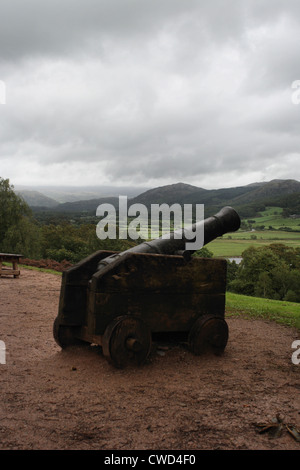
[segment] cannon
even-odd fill
[[[180,338],[196,356],[210,350],[216,354],[222,354],[228,342],[228,326],[225,318],[226,260],[192,256],[194,250],[186,250],[186,242],[192,242],[197,229],[202,228],[204,237],[203,245],[224,234],[238,230],[240,226],[240,219],[236,211],[230,207],[224,207],[215,215],[194,224],[189,228],[174,232],[154,240],[148,241],[122,252],[99,250],[63,272],[58,313],[54,321],[53,330],[54,339],[61,348],[81,344],[94,344],[100,346],[103,354],[115,367],[122,368],[130,364],[141,365],[147,360],[155,340],[166,335]]]

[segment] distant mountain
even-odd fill
[[[62,203],[55,207],[55,212],[66,212],[71,213],[82,212],[86,212],[95,214],[97,207],[101,204],[111,204],[115,207],[118,207],[119,201],[119,197],[108,197],[104,198],[98,198],[89,200],[85,200],[73,202]]]
[[[300,182],[291,179],[289,180],[274,180],[267,182],[249,184],[249,185],[209,190],[183,183],[179,183],[158,187],[143,192],[137,196],[131,198],[127,193],[128,199],[128,205],[139,203],[143,204],[150,208],[151,204],[159,204],[166,203],[170,205],[175,203],[184,204],[205,204],[205,217],[211,215],[225,205],[230,205],[237,209],[242,217],[246,217],[260,210],[258,206],[266,204],[271,205],[275,203],[280,206],[280,200],[293,195],[300,194]],[[82,212],[86,212],[95,214],[97,207],[101,204],[108,203],[113,205],[118,209],[120,189],[116,187],[114,196],[110,196],[57,204],[57,202],[35,191],[30,192],[43,196],[43,199],[35,197],[30,200],[29,205],[49,207],[52,211],[71,213]],[[27,192],[27,200],[29,200],[29,192]],[[123,194],[127,195],[124,190]]]
[[[126,193],[120,193],[120,195],[128,195],[128,205],[131,205],[135,203],[140,203],[147,206],[152,204],[159,203],[157,204],[166,203],[171,204],[180,202],[184,197],[197,191],[201,188],[182,183],[176,183],[178,184],[169,185],[148,190],[133,198]],[[119,201],[119,197],[107,197],[95,198],[88,200],[84,200],[80,201],[63,203],[56,207],[56,210],[60,212],[78,212],[82,211],[87,212],[95,212],[97,208],[100,204],[108,203],[113,205],[118,209]],[[208,191],[203,189],[203,192]]]
[[[251,187],[244,186],[240,187],[226,188],[214,190],[201,190],[187,196],[182,199],[182,203],[199,204],[203,204],[213,206],[220,206],[228,205],[230,201],[242,195],[250,193],[254,189]]]
[[[109,197],[116,197],[120,194],[121,195],[125,194],[129,197],[134,197],[150,188],[144,187],[140,188],[132,186],[128,187],[104,186],[106,185],[92,186],[84,186],[80,187],[72,186],[34,186],[30,187],[21,185],[19,186],[15,186],[15,191],[21,191],[25,190],[36,191],[43,194],[48,197],[55,200],[58,203],[74,202]]]
[[[147,191],[137,196],[131,200],[131,204],[136,203],[140,203],[149,206],[152,204],[159,204],[166,203],[168,204],[179,203],[187,197],[195,194],[201,192],[203,194],[210,191],[198,187],[183,183],[178,183],[155,188]]]
[[[30,207],[43,207],[52,208],[57,207],[58,203],[57,201],[37,191],[29,190],[23,190],[19,191],[14,191],[20,196],[21,196]]]
[[[300,182],[291,179],[287,180],[281,180],[275,179],[260,186],[247,193],[237,197],[233,199],[233,203],[238,204],[248,204],[256,201],[277,198],[280,196],[285,196],[296,193],[300,192]]]

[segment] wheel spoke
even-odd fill
[[[119,317],[109,324],[103,336],[102,345],[103,353],[117,368],[122,368],[130,364],[142,364],[147,358],[151,348],[151,334],[149,328],[139,317],[130,315]]]
[[[197,319],[190,331],[189,336],[189,345],[191,350],[197,355],[199,355],[207,351],[212,350],[216,354],[221,354],[224,350],[227,344],[228,338],[228,326],[226,322],[223,318],[211,315],[203,315]]]

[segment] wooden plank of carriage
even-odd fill
[[[1,253],[0,254],[0,277],[3,275],[13,275],[15,279],[16,278],[20,276],[20,270],[18,264],[19,266],[20,258],[24,256],[21,254]],[[3,266],[3,262],[11,263],[12,267]]]

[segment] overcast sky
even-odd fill
[[[0,79],[6,86],[6,104],[0,104],[0,175],[15,185],[125,185],[154,187],[181,181],[209,189],[242,185],[258,181],[293,178],[300,181],[300,105],[293,103],[292,83],[300,78],[300,0],[206,0],[0,0]],[[0,102],[4,90],[0,87]]]

